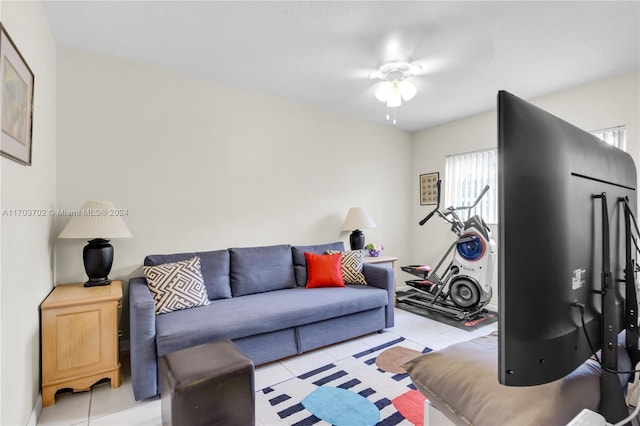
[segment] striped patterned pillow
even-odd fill
[[[361,250],[350,251],[342,252],[341,264],[344,282],[348,284],[359,284],[366,285],[367,283],[363,274],[364,252]],[[341,252],[334,250],[327,250],[325,254],[335,254]]]
[[[196,256],[188,260],[154,266],[143,266],[143,271],[146,277],[148,285],[154,299],[156,307],[156,315],[199,306],[209,305],[210,303],[200,268],[200,258]]]

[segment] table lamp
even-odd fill
[[[360,250],[364,249],[365,242],[365,238],[361,229],[370,228],[375,228],[376,226],[371,218],[364,209],[357,207],[353,207],[349,209],[342,230],[345,231],[353,231],[350,235],[350,246],[351,250]]]
[[[132,236],[121,216],[117,214],[120,210],[116,209],[111,202],[104,201],[86,201],[78,212],[69,222],[58,236],[58,238],[79,238],[88,239],[88,243],[83,250],[83,258],[85,270],[89,280],[83,284],[86,287],[109,285],[111,281],[108,277],[113,261],[113,247],[109,242],[108,238],[124,238]]]

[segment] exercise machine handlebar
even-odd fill
[[[490,185],[486,185],[483,189],[482,191],[472,205],[468,206],[462,206],[454,208],[453,210],[471,209],[475,207],[480,201],[483,197],[488,191],[490,187],[488,186]]]
[[[437,190],[437,204],[434,210],[433,210],[423,219],[419,222],[420,227],[421,226],[425,224],[439,209],[440,205],[441,189],[441,181],[440,179],[436,182]]]
[[[420,226],[424,225],[433,215],[437,213],[446,220],[450,223],[454,222],[446,216],[453,215],[456,219],[457,217],[454,212],[458,210],[472,209],[477,205],[490,188],[487,184],[471,206],[449,207],[443,212],[439,210],[440,205],[441,187],[441,180],[437,180],[437,203],[436,208],[429,213],[426,217],[419,222]]]

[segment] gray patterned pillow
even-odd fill
[[[350,251],[342,252],[341,264],[344,282],[348,284],[359,284],[366,285],[367,283],[363,274],[364,252],[360,250]],[[334,250],[326,250],[325,254],[335,254],[341,252]]]
[[[143,266],[143,271],[147,280],[148,286],[155,302],[157,315],[174,311],[210,304],[200,267],[200,258],[196,256],[188,260],[154,266]]]

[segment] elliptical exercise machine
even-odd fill
[[[451,225],[451,230],[458,238],[449,248],[433,270],[425,266],[415,265],[402,267],[403,271],[422,278],[418,280],[410,280],[405,283],[419,291],[397,297],[397,302],[406,303],[444,314],[461,321],[467,320],[481,312],[486,312],[484,307],[491,300],[492,294],[491,283],[494,271],[497,253],[495,241],[491,237],[490,230],[482,218],[476,214],[463,222],[456,212],[474,208],[490,188],[488,184],[471,206],[450,207],[440,211],[440,194],[441,180],[437,181],[437,207],[418,223],[422,226],[436,214]],[[453,258],[442,275],[437,272],[455,248]]]

